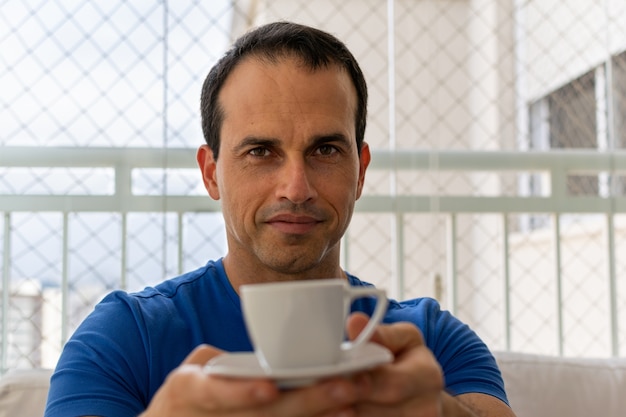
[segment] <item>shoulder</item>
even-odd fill
[[[135,315],[150,314],[151,309],[159,311],[165,315],[168,308],[183,309],[197,301],[196,299],[202,296],[206,297],[211,294],[220,294],[226,292],[223,281],[220,271],[220,263],[212,261],[204,266],[193,271],[188,272],[177,277],[166,280],[152,287],[147,287],[140,291],[134,292],[128,292],[121,290],[114,291],[105,296],[97,305],[93,313],[97,316],[99,312],[109,314],[111,309],[118,310],[122,315],[125,310]]]
[[[449,312],[442,310],[438,301],[434,299],[425,297],[399,301],[392,299],[388,300],[389,304],[385,322],[390,323],[400,321],[408,321],[417,325],[424,332],[428,329],[434,326],[441,326],[449,316]],[[370,314],[373,309],[373,302],[370,300],[365,300],[360,303],[356,303],[356,309],[363,311]],[[373,285],[349,274],[348,279],[351,286],[373,286]]]
[[[221,262],[210,262],[203,267],[163,282],[153,287],[149,287],[137,292],[113,291],[106,296],[80,326],[80,330],[97,328],[99,333],[105,335],[114,335],[120,332],[128,332],[141,337],[144,341],[157,339],[175,331],[185,335],[200,331],[196,323],[202,322],[202,317],[210,317],[228,305],[233,304],[234,292],[226,277],[222,277]],[[166,316],[168,326],[163,326],[163,320]]]
[[[411,322],[420,328],[430,348],[435,350],[438,344],[444,343],[447,339],[460,337],[461,335],[471,331],[468,327],[454,316],[447,310],[443,309],[438,301],[427,296],[399,301],[389,298],[389,304],[387,313],[385,319],[386,323],[405,321]],[[351,286],[372,286],[372,284],[363,281],[352,275],[347,275]],[[373,303],[366,300],[357,304],[357,309],[365,312],[371,315],[370,309],[373,309]]]
[[[221,261],[210,261],[205,265],[193,271],[188,272],[177,277],[166,280],[153,287],[148,287],[141,291],[128,294],[129,297],[141,299],[145,299],[155,297],[161,297],[172,298],[186,292],[194,292],[199,286],[209,286],[217,284],[220,279],[223,272]]]
[[[180,363],[190,350],[203,341],[204,335],[198,317],[211,317],[205,310],[209,299],[225,300],[225,285],[219,274],[219,262],[210,262],[204,267],[135,293],[115,291],[106,296],[80,325],[66,344],[52,379],[49,400],[51,410],[64,410],[70,403],[72,415],[137,415],[142,410],[169,372]],[[116,392],[117,398],[111,398],[110,392]],[[210,287],[218,290],[215,294]]]

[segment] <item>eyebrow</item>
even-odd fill
[[[251,147],[262,146],[271,148],[274,147],[279,147],[282,141],[276,138],[270,137],[246,136],[237,144],[232,148],[236,153],[241,152]],[[314,136],[311,142],[307,147],[308,150],[324,144],[331,143],[338,143],[350,148],[353,144],[351,140],[341,133],[331,133],[327,134],[322,134]]]
[[[262,137],[252,136],[246,136],[237,144],[232,149],[237,153],[238,153],[248,148],[253,147],[259,146],[272,147],[276,147],[281,142],[275,138]]]
[[[347,138],[344,134],[338,133],[333,133],[331,134],[324,134],[315,136],[312,142],[312,146],[316,146],[325,143],[329,143],[334,142],[343,144],[347,146],[352,146],[352,141]]]

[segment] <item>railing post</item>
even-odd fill
[[[395,220],[396,218],[395,226],[396,230],[395,237],[396,241],[395,245],[396,265],[397,285],[396,283],[397,291],[397,299],[404,299],[405,293],[405,280],[404,257],[404,215],[401,213],[395,213]]]
[[[457,253],[456,240],[455,238],[457,234],[457,220],[456,213],[451,213],[448,218],[447,241],[448,250],[447,251],[449,258],[447,263],[448,267],[448,282],[450,305],[450,310],[452,314],[456,314],[458,307],[457,267]]]
[[[502,217],[503,219],[503,247],[504,269],[503,295],[504,299],[505,347],[506,351],[511,350],[511,317],[510,294],[510,265],[509,232],[509,217],[507,213],[503,213]]]
[[[2,349],[0,361],[0,374],[3,374],[8,368],[8,334],[10,291],[10,286],[11,238],[11,214],[5,211],[4,215],[3,248],[2,292]]]
[[[127,233],[128,235],[127,226],[127,222],[128,212],[122,212],[121,215],[121,258],[120,285],[120,289],[125,290],[128,288],[127,275],[127,254],[128,250],[127,245]]]
[[[184,258],[184,246],[183,237],[184,239],[183,230],[184,226],[183,219],[183,215],[182,211],[177,213],[178,237],[177,241],[178,263],[177,270],[179,275],[183,274],[184,268],[183,264]]]
[[[554,225],[555,255],[556,290],[557,314],[557,344],[559,356],[563,356],[564,350],[563,312],[562,276],[561,257],[561,237],[560,222],[561,218],[559,213],[555,213],[553,217]]]
[[[61,294],[61,348],[69,338],[69,317],[70,313],[69,308],[69,299],[70,295],[69,280],[69,241],[68,212],[63,212],[63,222],[62,249]]]
[[[610,324],[611,330],[610,334],[611,340],[611,353],[613,357],[619,356],[619,343],[618,302],[617,297],[618,293],[616,281],[615,250],[614,221],[614,217],[613,213],[607,213],[607,220],[608,259],[609,285],[609,296],[610,318]]]

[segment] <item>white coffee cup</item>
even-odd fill
[[[385,291],[371,287],[351,287],[345,279],[321,279],[315,280],[280,282],[244,285],[240,287],[242,307],[247,328],[260,364],[267,370],[306,368],[337,364],[345,354],[367,342],[386,312],[387,300]],[[345,325],[353,299],[374,296],[377,300],[375,310],[367,325],[353,342],[345,342]]]

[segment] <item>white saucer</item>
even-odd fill
[[[288,369],[266,370],[261,366],[254,352],[239,352],[222,354],[210,360],[206,365],[204,369],[208,374],[242,378],[267,378],[274,379],[281,388],[293,388],[308,385],[319,379],[339,375],[348,375],[357,371],[368,369],[392,361],[394,357],[389,350],[375,343],[366,343],[361,347],[347,352],[340,363],[328,366]]]

